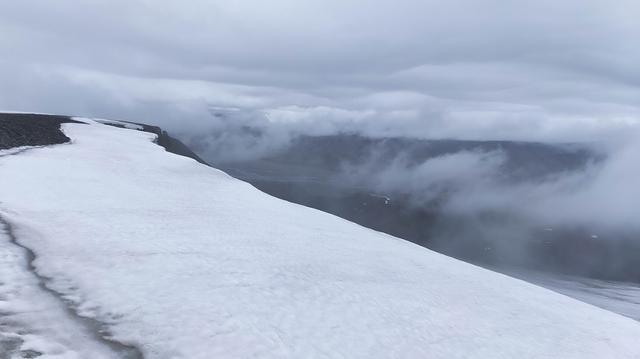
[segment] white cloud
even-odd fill
[[[640,6],[634,1],[567,1],[507,2],[495,0],[438,2],[412,0],[367,2],[362,0],[294,1],[281,0],[259,3],[251,1],[193,1],[188,4],[169,1],[70,1],[43,2],[28,0],[0,4],[0,45],[4,49],[0,69],[0,108],[75,113],[107,117],[129,117],[133,120],[159,123],[174,129],[208,119],[207,105],[231,106],[300,118],[305,124],[313,121],[359,123],[366,130],[424,136],[531,139],[593,140],[638,126],[640,89],[640,51],[634,42],[640,35]]]

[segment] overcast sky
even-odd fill
[[[0,2],[0,109],[49,112],[120,118],[164,125],[176,130],[214,121],[207,110],[211,106],[238,108],[249,113],[266,113],[269,122],[302,124],[313,128],[361,128],[378,133],[405,134],[428,137],[491,138],[551,140],[592,140],[619,136],[640,125],[640,3],[636,0],[564,0],[560,1],[454,0],[445,1],[411,0],[379,1],[345,0],[300,1],[292,0],[250,1],[87,0],[21,1]]]

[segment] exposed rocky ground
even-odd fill
[[[60,131],[60,124],[65,123],[78,122],[67,116],[35,114],[11,113],[0,113],[0,149],[6,149],[25,146],[41,146],[68,142],[69,138]]]

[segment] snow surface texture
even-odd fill
[[[557,292],[596,306],[600,307],[636,320],[640,322],[640,285],[633,283],[610,281],[567,275],[560,275],[543,272],[528,271],[520,270],[509,271],[508,275],[548,288]]]
[[[151,142],[155,135],[93,123],[89,125],[64,124],[62,128],[73,144],[40,148],[0,159],[0,214],[11,223],[18,241],[35,252],[37,272],[51,279],[50,286],[75,304],[81,314],[108,324],[115,340],[136,345],[149,358],[640,358],[640,323],[525,282],[467,264],[324,213],[273,198],[230,176],[184,157],[171,154]]]
[[[45,358],[78,359],[90,358],[101,359],[113,359],[118,358],[110,349],[94,337],[93,333],[85,328],[70,317],[68,311],[59,300],[41,288],[37,278],[25,268],[27,260],[23,249],[11,243],[7,233],[0,230],[0,292],[0,358],[27,358],[34,357]]]

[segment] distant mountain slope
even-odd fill
[[[302,136],[295,138],[290,145],[259,160],[286,164],[299,165],[333,171],[339,170],[343,165],[359,165],[373,159],[382,163],[394,160],[401,154],[410,163],[416,164],[433,158],[465,151],[480,152],[502,151],[506,157],[503,170],[514,180],[522,180],[534,176],[539,178],[554,173],[581,169],[591,161],[601,159],[599,155],[582,146],[574,144],[558,144],[554,145],[532,142],[453,140],[430,140],[406,138],[370,138],[357,135],[332,135],[328,136]]]
[[[100,321],[113,339],[139,348],[147,358],[411,358],[640,358],[640,323],[535,286],[445,256],[316,210],[279,200],[225,174],[187,158],[170,154],[152,143],[157,135],[128,129],[117,128],[82,119],[88,124],[62,124],[62,132],[72,140],[71,145],[38,148],[12,156],[0,157],[0,215],[11,225],[17,240],[36,254],[35,269],[83,315]]]

